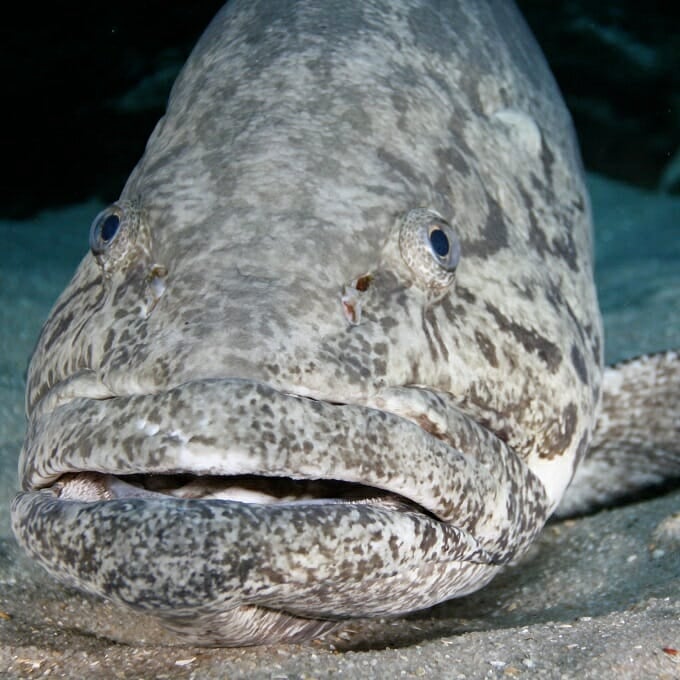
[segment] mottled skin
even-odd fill
[[[174,87],[167,110],[117,203],[97,219],[89,252],[45,324],[29,367],[27,394],[29,430],[19,465],[24,491],[13,504],[14,531],[26,548],[60,579],[153,614],[202,644],[238,644],[307,638],[339,618],[403,613],[476,590],[528,547],[559,502],[591,440],[600,397],[602,334],[593,281],[590,210],[571,122],[539,49],[512,3],[467,1],[273,2],[230,2],[207,29]],[[460,244],[461,260],[436,257],[427,238],[436,223]],[[104,237],[102,223],[113,214],[121,224],[114,237]]]

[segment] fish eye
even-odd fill
[[[424,287],[430,289],[444,289],[452,283],[460,258],[460,243],[455,230],[444,218],[435,211],[423,208],[417,208],[408,212],[403,219],[399,236],[399,243],[402,256],[409,267],[416,276],[416,280]]]
[[[91,226],[89,241],[90,248],[95,255],[101,255],[111,244],[119,233],[121,225],[121,217],[119,208],[116,206],[110,206],[99,213],[95,218]]]

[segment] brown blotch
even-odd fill
[[[557,345],[550,341],[533,329],[525,327],[507,318],[500,310],[490,303],[486,303],[486,308],[493,316],[500,330],[511,334],[524,348],[528,353],[536,353],[540,360],[544,362],[548,368],[553,374],[557,372],[562,362],[562,355]]]
[[[466,302],[473,304],[476,302],[476,298],[474,294],[467,288],[457,283],[455,291],[457,297]]]
[[[498,368],[498,362],[494,345],[489,338],[485,334],[478,330],[475,330],[475,338],[482,353],[489,364],[495,368]]]
[[[371,282],[373,278],[370,274],[365,274],[356,279],[355,287],[359,292],[364,292],[368,289]]]
[[[461,250],[465,256],[478,256],[483,258],[487,258],[492,255],[507,247],[509,242],[508,228],[505,222],[505,215],[500,205],[491,195],[487,193],[488,214],[484,227],[481,231],[481,238],[473,240],[471,239],[462,239],[461,246]]]
[[[562,417],[560,421],[555,423],[552,431],[546,439],[546,448],[540,454],[540,458],[550,459],[563,454],[569,446],[572,440],[577,427],[578,419],[578,411],[575,403],[570,403],[562,412]]]
[[[444,434],[432,420],[425,414],[420,414],[414,419],[417,423],[422,429],[438,439],[444,439]]]
[[[588,385],[588,372],[583,355],[577,346],[574,344],[571,351],[571,359],[577,374],[584,385]]]
[[[57,339],[61,338],[63,334],[67,331],[74,317],[74,313],[73,311],[59,318],[58,322],[55,326],[50,328],[51,332],[50,336],[45,340],[44,351],[47,352],[52,348]]]
[[[190,442],[207,446],[213,447],[217,445],[218,441],[216,437],[200,435],[195,435],[190,438]]]
[[[423,313],[423,326],[426,333],[429,337],[429,332],[428,328],[432,330],[433,341],[436,341],[438,349],[439,349],[445,361],[449,361],[449,354],[447,345],[440,331],[435,311],[432,307],[427,307]]]
[[[433,527],[428,524],[424,526],[423,534],[419,548],[426,556],[437,543],[438,541],[438,536],[437,532]]]

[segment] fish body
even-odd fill
[[[172,90],[168,107],[117,202],[94,218],[89,251],[44,325],[30,364],[26,399],[29,427],[19,466],[23,490],[13,504],[13,529],[23,546],[60,580],[156,616],[188,638],[208,644],[247,644],[308,638],[349,617],[401,614],[476,590],[527,549],[558,505],[593,437],[602,391],[602,328],[592,273],[591,213],[573,126],[545,60],[512,2],[403,0],[348,2],[237,0],[225,6],[201,38]]]

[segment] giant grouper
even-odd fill
[[[579,153],[569,115],[537,44],[511,1],[238,0],[228,3],[209,26],[174,85],[168,107],[118,200],[94,218],[86,256],[42,329],[27,377],[28,432],[19,462],[22,490],[11,507],[14,532],[25,549],[61,581],[158,617],[194,643],[234,645],[306,639],[349,617],[399,615],[474,591],[527,550],[553,512],[584,512],[680,473],[679,421],[680,361],[672,351],[603,371],[603,335],[593,279],[591,215]]]

